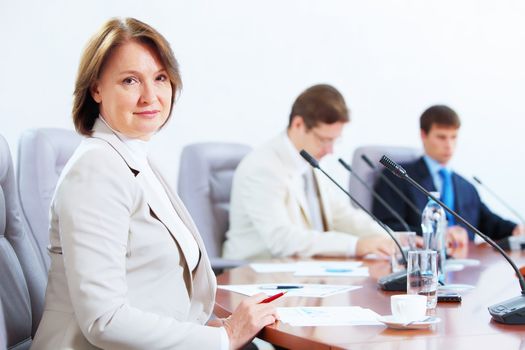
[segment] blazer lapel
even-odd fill
[[[311,228],[313,227],[305,191],[303,178],[298,168],[293,165],[297,163],[290,156],[288,151],[289,145],[285,144],[285,140],[286,134],[280,135],[273,141],[274,145],[274,150],[281,161],[281,166],[287,171],[289,184],[288,185],[290,193],[290,201],[295,201],[307,225]]]
[[[176,193],[176,191],[164,177],[154,162],[150,158],[149,162],[152,169],[155,174],[163,186],[176,212],[186,227],[194,237],[202,253],[207,256],[206,249],[198,230],[189,213],[180,199]]]
[[[420,184],[429,192],[436,191],[436,190],[432,177],[428,168],[423,158],[420,158],[419,163],[417,168],[418,170],[418,176]]]
[[[101,139],[109,143],[117,152],[123,159],[134,174],[135,176],[142,170],[138,163],[134,159],[129,152],[125,145],[113,132],[107,125],[98,118],[96,119],[93,129],[93,133],[92,137],[95,138]]]
[[[301,175],[296,174],[294,175],[290,175],[290,194],[296,202],[307,224],[312,228],[312,221],[310,215],[304,187],[304,181]]]
[[[453,170],[452,172],[452,184],[454,191],[454,205],[455,211],[460,213],[465,212],[463,209],[462,205],[460,188],[459,177]]]
[[[144,170],[134,159],[123,142],[101,121],[97,119],[95,123],[93,137],[105,140],[115,149],[127,164],[135,175],[138,183],[144,191],[148,205],[159,221],[165,226],[177,245],[179,246],[186,265],[186,258],[189,247],[184,242],[186,241],[177,239],[177,235],[183,228],[174,215],[179,215],[182,222],[195,238],[201,252],[201,260],[203,259],[209,263],[202,240],[198,234],[194,224],[181,202],[174,194],[175,192],[152,166],[153,170],[156,174],[166,190],[168,197],[173,205],[175,212],[170,208],[166,208],[158,196],[152,184],[140,173]],[[192,279],[190,277],[189,282],[189,294],[192,295],[193,289]],[[216,282],[209,284],[216,285]]]
[[[185,221],[177,221],[175,215],[178,215],[178,210],[173,211],[174,208],[166,207],[158,195],[154,187],[142,173],[139,173],[136,177],[137,182],[143,189],[148,204],[151,210],[155,215],[158,220],[162,222],[169,232],[180,248],[186,262],[187,253],[190,248],[184,239],[178,239],[178,236],[182,230],[187,229],[183,226]]]
[[[215,297],[216,283],[216,279],[211,266],[205,245],[191,216],[185,207],[181,199],[179,198],[170,182],[166,180],[153,160],[149,159],[150,166],[157,177],[165,189],[170,200],[176,212],[186,227],[191,233],[196,241],[201,253],[200,260],[195,272],[194,281],[201,286],[208,286],[211,288],[199,289],[192,288],[193,292],[191,296],[197,300],[204,301],[211,301],[211,305],[213,306]],[[196,282],[202,279],[204,283],[198,283]],[[211,309],[206,311],[212,312]],[[204,322],[207,320],[199,320]],[[184,251],[183,247],[180,249]],[[171,230],[169,232],[173,234]]]

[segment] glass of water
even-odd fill
[[[412,294],[423,295],[427,297],[427,309],[435,309],[437,302],[437,289],[438,285],[437,264],[437,252],[432,250],[421,250],[417,251],[409,251],[408,254],[407,279],[407,294]]]

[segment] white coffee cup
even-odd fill
[[[424,318],[426,314],[427,308],[427,297],[422,295],[414,295],[403,294],[399,295],[395,295],[391,296],[391,307],[392,315],[401,322],[405,322],[416,321]]]

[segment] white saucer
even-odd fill
[[[468,291],[475,288],[475,286],[467,284],[444,284],[446,285],[438,286],[438,290],[441,291],[448,291],[463,292]]]
[[[480,265],[480,261],[476,259],[447,259],[445,264],[448,265],[455,265],[472,266],[476,266]]]
[[[448,262],[445,266],[446,273],[447,272],[453,272],[460,271],[464,269],[465,265],[459,264],[448,264]]]
[[[408,324],[407,321],[401,321],[397,319],[392,315],[385,316],[379,316],[378,321],[383,323],[390,328],[397,329],[425,329],[429,328],[434,324],[438,323],[442,320],[438,317],[434,316],[426,321],[420,322],[415,322]]]

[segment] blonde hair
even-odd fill
[[[172,89],[172,102],[169,117],[173,107],[175,98],[182,85],[178,64],[167,40],[152,27],[134,18],[113,18],[104,24],[100,29],[89,41],[81,57],[75,84],[73,107],[72,114],[75,127],[78,133],[89,136],[92,132],[93,126],[99,115],[99,107],[92,97],[90,89],[99,77],[111,53],[119,46],[129,41],[134,40],[151,46],[158,55],[166,70],[169,77]]]

